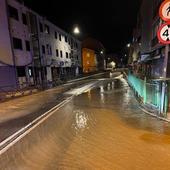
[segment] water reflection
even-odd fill
[[[82,130],[86,129],[88,125],[88,121],[89,119],[87,114],[82,110],[76,110],[72,113],[75,115],[75,123],[73,125],[76,130],[76,132],[82,131]]]
[[[86,93],[88,93],[88,98],[90,101],[92,97],[91,94],[91,90],[90,90]]]
[[[105,102],[105,98],[104,93],[105,89],[104,91],[104,86],[100,86],[100,101],[103,105]]]
[[[103,93],[104,91],[104,86],[100,86],[100,93]]]

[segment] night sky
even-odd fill
[[[132,41],[132,36],[133,28],[135,27],[136,23],[137,14],[139,10],[140,2],[141,0],[108,0],[105,1],[101,0],[96,1],[94,0],[88,0],[84,1],[78,0],[49,0],[45,1],[39,0],[24,0],[25,4],[33,9],[40,14],[47,17],[51,21],[64,30],[71,33],[73,28],[73,25],[78,24],[80,28],[82,33],[80,38],[81,40],[87,37],[92,37],[102,42],[106,49],[107,53],[119,53],[122,49],[128,42]]]

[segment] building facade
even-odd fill
[[[166,71],[166,77],[170,77],[170,71],[165,69],[164,63],[165,55],[165,46],[161,44],[158,42],[157,33],[158,29],[163,22],[160,18],[159,15],[159,10],[160,4],[164,1],[160,0],[142,0],[141,7],[138,15],[136,28],[134,30],[134,35],[133,42],[131,47],[129,59],[129,63],[135,63],[134,68],[134,72],[140,76],[143,77],[153,78],[157,78],[164,77]]]
[[[97,67],[97,57],[94,50],[89,49],[85,48],[83,48],[82,51],[83,68],[83,70],[84,73],[96,72],[98,70]]]
[[[105,53],[105,49],[102,43],[99,41],[93,38],[86,38],[82,43],[82,54],[83,72],[85,73],[98,71],[102,71],[106,69]]]
[[[161,4],[164,0],[142,0],[140,9],[137,20],[137,25],[134,31],[134,35],[133,42],[131,45],[129,56],[129,64],[131,67],[130,71],[128,74],[128,82],[133,88],[137,97],[149,112],[153,109],[156,115],[162,117],[168,117],[167,113],[170,108],[169,81],[165,81],[170,77],[170,54],[165,45],[161,44],[158,40],[157,35],[158,28],[165,22],[160,19],[159,14],[159,9]]]
[[[51,86],[60,79],[70,78],[78,75],[81,71],[82,66],[81,55],[81,42],[52,23],[32,10],[28,8],[22,3],[15,0],[1,0],[0,3],[1,14],[0,17],[1,22],[0,25],[0,58],[0,89],[21,88],[38,85],[46,87],[47,86]]]

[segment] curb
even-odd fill
[[[142,107],[139,106],[140,109],[147,114],[160,120],[165,121],[169,123],[170,123],[170,120],[166,118],[161,117],[151,112],[150,112],[142,106]],[[138,103],[139,103],[139,102],[138,101]]]

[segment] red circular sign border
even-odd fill
[[[157,33],[158,40],[163,44],[170,44],[170,40],[168,41],[164,41],[161,37],[160,33],[163,27],[169,25],[170,25],[170,22],[167,23],[163,24],[162,24],[158,30]]]
[[[165,18],[162,14],[162,10],[164,6],[167,2],[170,2],[170,0],[165,0],[161,5],[159,9],[159,15],[161,19],[167,22],[170,21],[170,19]]]

